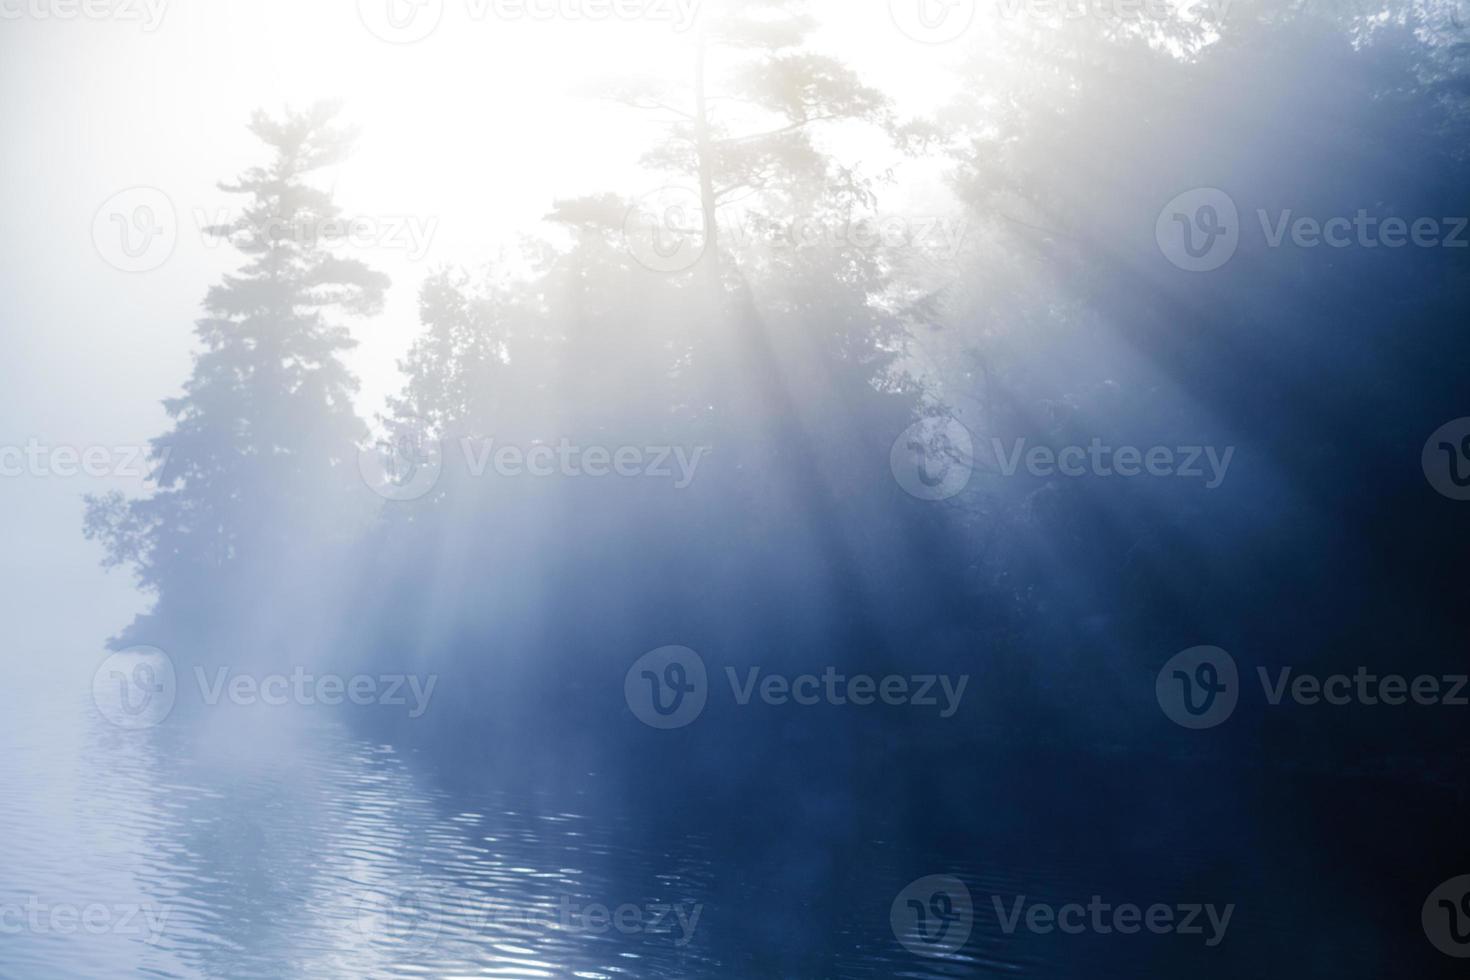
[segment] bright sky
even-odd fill
[[[614,21],[504,19],[471,0],[0,0],[0,77],[7,103],[1,122],[0,349],[7,381],[0,389],[0,444],[137,445],[167,428],[159,399],[175,394],[191,368],[192,325],[207,287],[240,263],[238,255],[198,234],[196,213],[210,215],[234,202],[214,185],[265,159],[245,125],[251,112],[341,96],[363,133],[356,156],[329,176],[346,211],[412,221],[433,233],[421,255],[401,248],[374,248],[361,254],[395,281],[384,316],[352,326],[362,344],[351,364],[364,382],[361,410],[370,415],[398,385],[394,364],[417,332],[417,285],[434,265],[482,263],[536,225],[556,198],[603,190],[630,193],[658,186],[635,162],[650,140],[637,115],[573,92],[577,85],[608,76],[688,70],[692,42],[666,19]],[[111,628],[123,620],[114,607],[135,602],[119,574],[102,587],[91,578],[98,551],[78,535],[81,493],[103,489],[95,479],[0,480],[0,537],[22,542],[9,556],[14,567],[56,566],[59,576],[87,576],[88,587],[31,574],[38,599],[67,587],[74,596],[98,589],[99,615]],[[898,31],[886,1],[814,0],[825,22],[821,40],[911,112],[945,101],[953,84],[944,67],[959,57],[966,42],[930,46]],[[137,185],[162,191],[178,216],[177,246],[159,267],[129,274],[108,265],[93,242],[93,220],[112,195]],[[436,31],[413,44],[388,44],[368,28],[386,29],[389,5],[426,4],[420,16],[442,7]],[[77,16],[83,1],[106,16]]]
[[[534,227],[555,198],[602,190],[639,191],[657,183],[635,166],[652,133],[639,115],[577,93],[587,82],[619,75],[686,71],[692,57],[691,34],[674,28],[690,0],[632,0],[668,17],[605,21],[506,19],[484,0],[211,0],[205,4],[158,0],[96,0],[127,5],[142,21],[30,18],[0,22],[9,118],[0,134],[23,179],[6,188],[73,260],[28,272],[49,281],[85,274],[88,297],[109,302],[107,332],[168,361],[168,372],[141,396],[153,401],[180,383],[187,368],[182,345],[202,291],[236,259],[197,234],[195,212],[209,214],[232,203],[212,185],[263,159],[258,145],[243,127],[252,109],[303,105],[321,97],[341,97],[364,132],[355,158],[329,176],[345,209],[384,217],[384,234],[404,243],[415,229],[427,248],[388,247],[363,254],[395,278],[388,316],[357,331],[364,344],[353,365],[364,378],[364,409],[373,410],[396,383],[391,367],[414,331],[416,284],[435,263],[474,264]],[[946,97],[953,83],[943,65],[961,46],[920,44],[897,31],[886,4],[817,0],[812,7],[825,16],[822,43],[838,51],[872,83],[895,94],[911,110],[922,111]],[[129,276],[84,258],[92,213],[113,193],[136,184],[159,188],[173,201],[183,230],[166,268]],[[396,35],[387,17],[390,3],[403,12],[425,4],[407,35]],[[373,33],[410,37],[437,12],[437,28],[416,43],[390,44]],[[69,0],[0,0],[0,9],[14,11]],[[119,308],[148,314],[149,325],[119,323]],[[151,4],[164,3],[156,29],[145,30]]]

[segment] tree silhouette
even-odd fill
[[[257,112],[249,128],[274,154],[269,166],[254,167],[220,189],[245,197],[245,206],[232,221],[205,230],[232,243],[249,261],[208,291],[196,330],[201,346],[181,396],[164,401],[174,427],[152,441],[155,489],[146,498],[126,499],[117,493],[88,498],[84,533],[105,547],[104,565],[132,565],[144,589],[160,594],[160,604],[196,599],[213,585],[290,560],[345,534],[352,527],[353,499],[362,488],[356,474],[356,449],[365,432],[351,405],[357,383],[341,359],[356,343],[331,314],[366,316],[380,311],[388,279],[358,260],[333,254],[332,239],[342,237],[346,225],[330,194],[306,182],[311,173],[341,160],[350,148],[352,135],[335,122],[336,107],[323,104],[276,119]]]
[[[801,49],[816,26],[801,0],[709,3],[701,13],[691,74],[680,84],[648,77],[617,81],[608,89],[609,97],[633,108],[663,114],[668,138],[647,153],[643,161],[653,169],[688,179],[698,188],[703,267],[710,283],[719,282],[722,264],[719,209],[747,196],[791,189],[803,183],[831,184],[831,161],[814,143],[818,124],[857,121],[886,125],[891,123],[889,101],[880,91],[862,84],[856,73],[837,59]]]

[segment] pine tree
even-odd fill
[[[256,112],[249,129],[274,152],[271,165],[252,168],[220,189],[246,198],[245,208],[232,221],[205,230],[224,238],[247,257],[246,265],[209,290],[195,331],[201,346],[181,396],[164,401],[173,429],[152,441],[154,490],[147,497],[128,499],[117,493],[87,499],[85,534],[104,544],[106,566],[132,565],[143,588],[158,594],[160,608],[196,601],[208,589],[294,560],[348,532],[353,499],[362,500],[356,452],[365,431],[351,404],[357,383],[342,361],[355,342],[331,314],[370,316],[380,311],[388,279],[360,261],[335,255],[330,246],[346,226],[330,194],[306,182],[311,173],[343,159],[352,136],[335,122],[336,107],[324,104],[277,119]]]
[[[761,0],[757,2],[708,3],[702,10],[692,73],[680,84],[645,78],[623,80],[609,87],[611,97],[627,106],[664,115],[669,137],[645,156],[644,164],[697,186],[703,247],[700,263],[711,282],[719,282],[723,261],[720,223],[721,209],[754,196],[766,198],[768,206],[791,208],[816,188],[829,197],[841,187],[840,176],[815,141],[816,130],[823,123],[866,122],[896,131],[888,99],[881,92],[862,84],[856,73],[840,61],[805,48],[816,25],[803,0]]]

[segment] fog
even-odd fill
[[[0,976],[1029,976],[1452,975],[1470,916],[1456,842],[1465,815],[1463,550],[1470,485],[1470,421],[1465,404],[1467,10],[1462,2],[1045,2],[758,0],[233,2],[0,0],[1,159],[0,525],[8,684],[0,729]]]

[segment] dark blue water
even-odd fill
[[[780,799],[752,794],[738,805],[710,806],[664,760],[642,778],[565,766],[555,793],[475,767],[473,745],[450,767],[415,750],[369,740],[328,714],[242,709],[129,734],[107,724],[92,707],[85,670],[16,675],[0,717],[0,826],[5,846],[0,891],[0,974],[8,978],[215,977],[946,977],[1425,976],[1417,889],[1424,873],[1449,877],[1455,855],[1419,853],[1407,813],[1432,840],[1458,789],[1411,780],[1285,775],[1279,767],[1207,769],[1188,759],[1027,757],[999,744],[965,746],[966,764],[838,777],[811,759],[802,787]],[[1010,921],[1017,911],[1093,900],[1109,904],[1230,907],[1223,935],[1199,912],[1200,934],[1036,931]],[[970,933],[926,947],[895,905],[907,886],[930,875],[960,882],[969,895]],[[1336,815],[1348,811],[1357,830],[1339,830]]]

